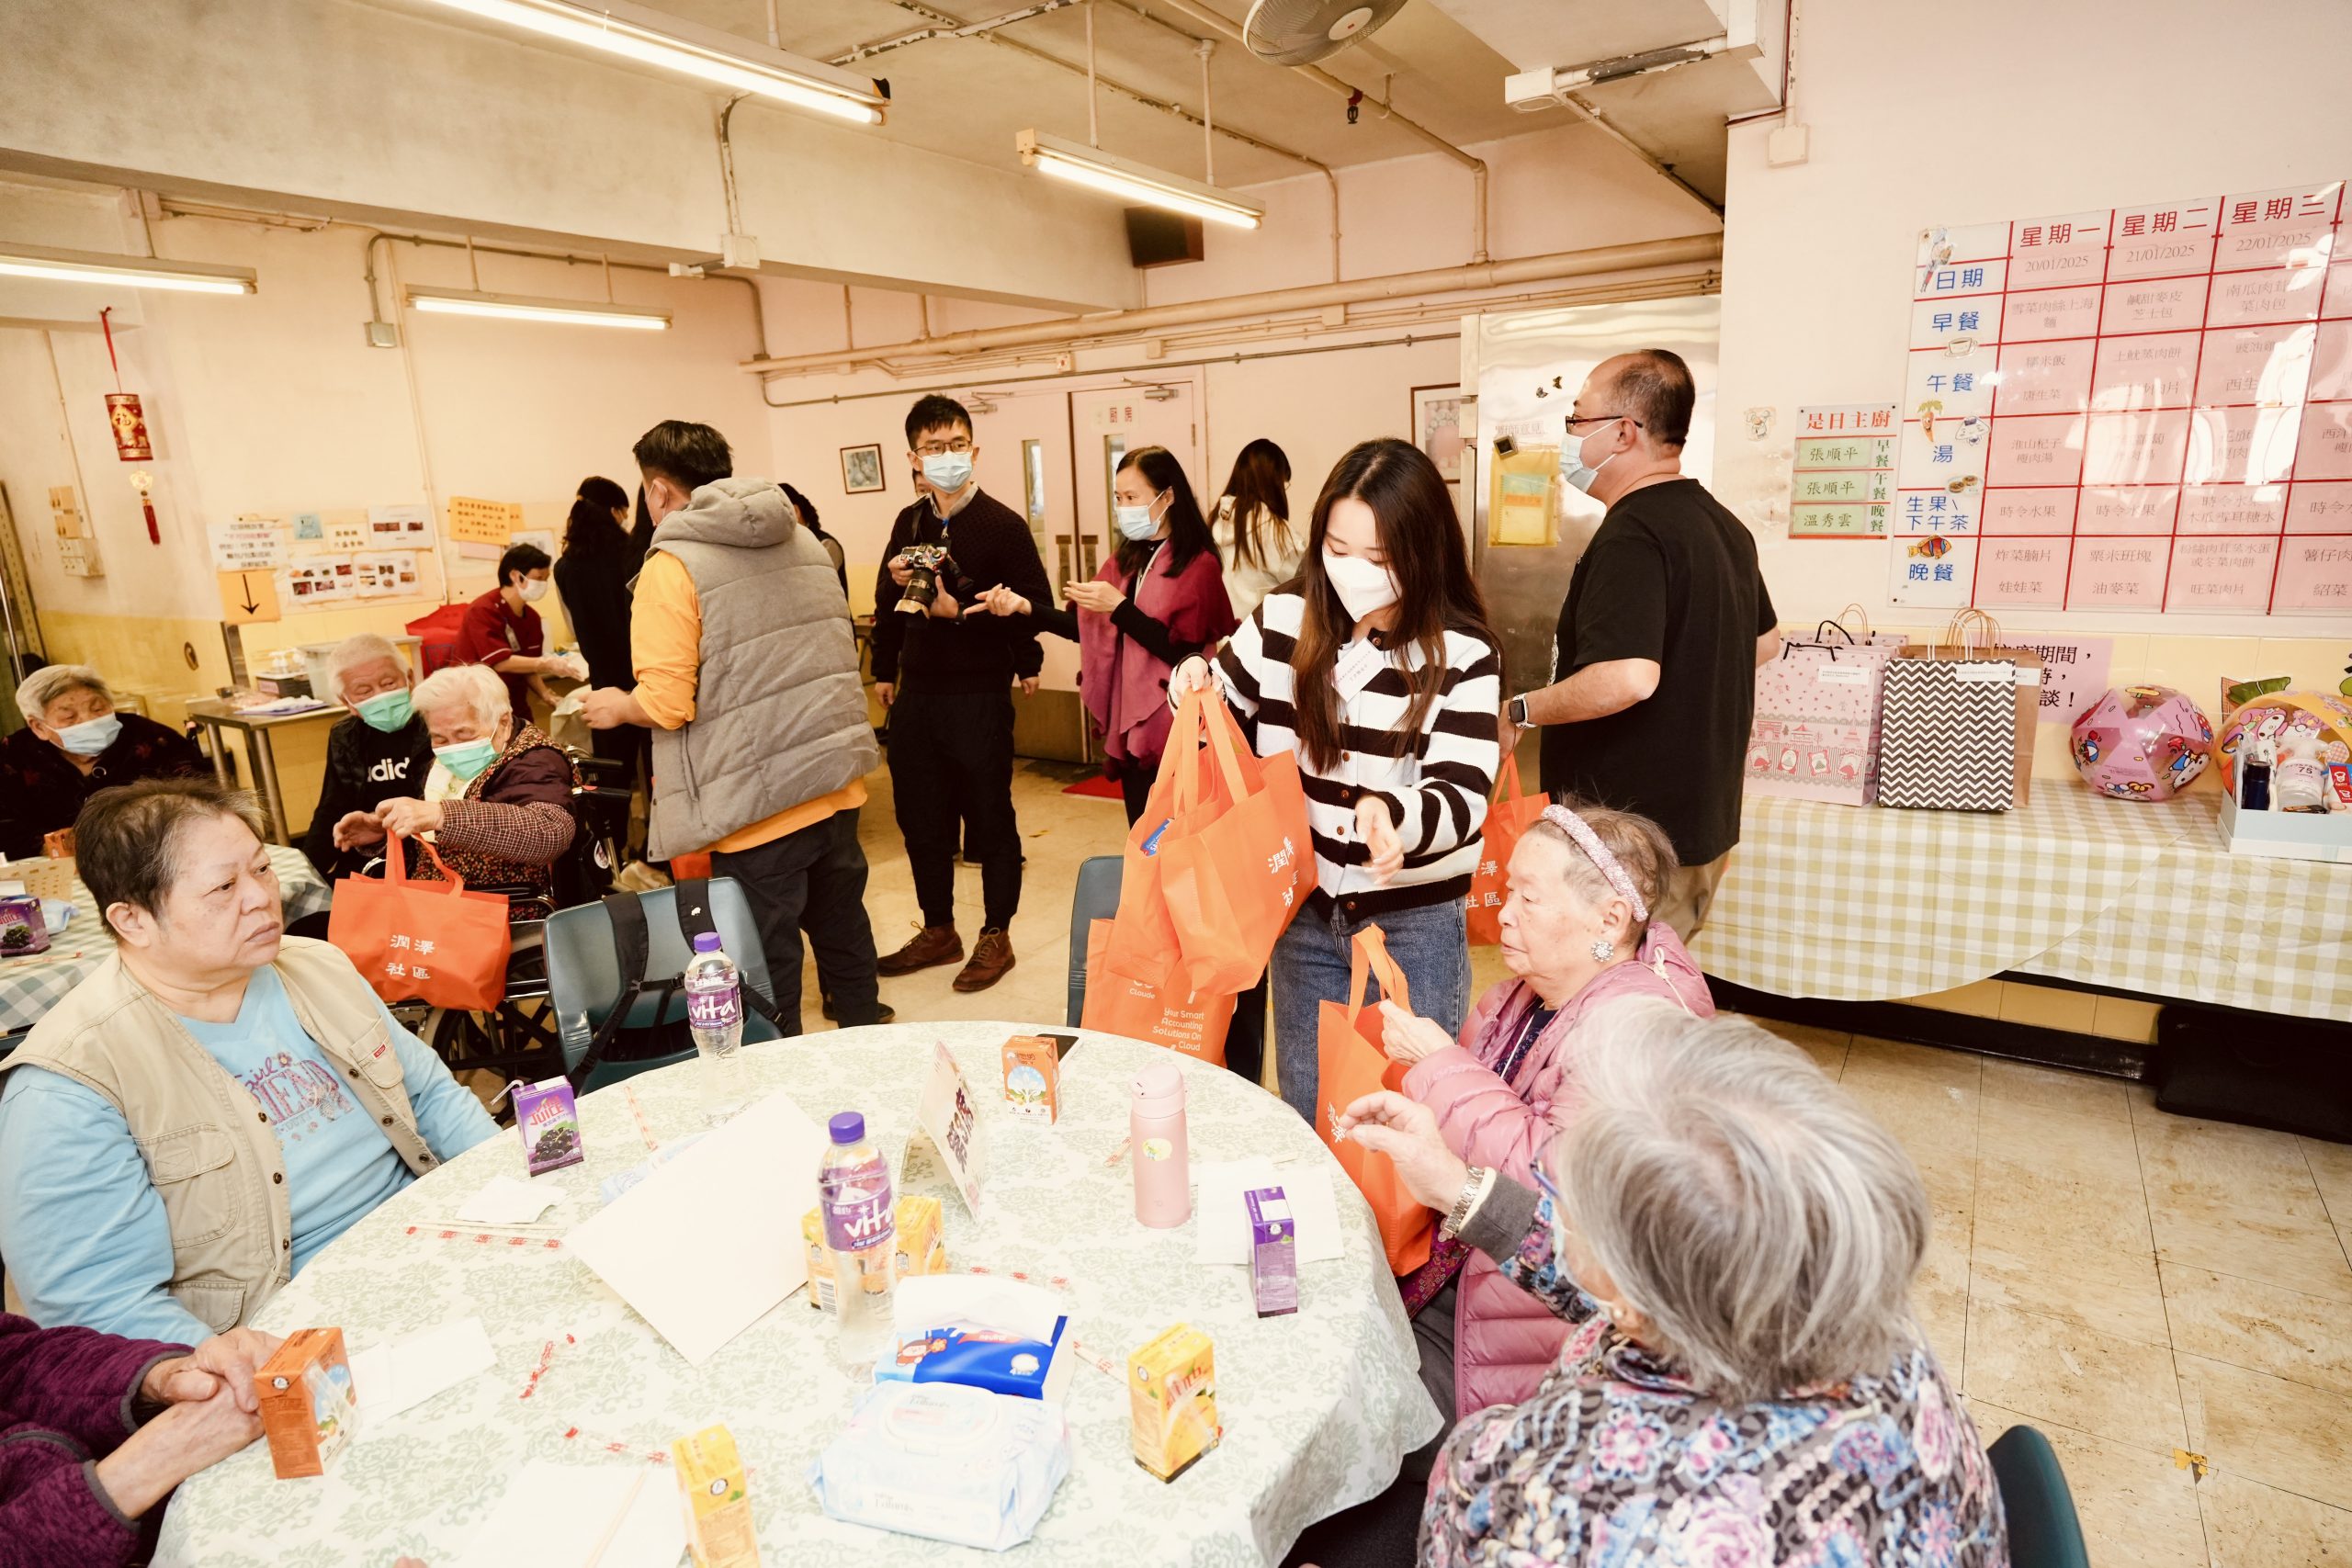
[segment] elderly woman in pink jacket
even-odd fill
[[[1404,1092],[1435,1111],[1445,1140],[1457,1157],[1532,1184],[1537,1156],[1567,1123],[1576,1100],[1576,1036],[1608,1003],[1631,997],[1671,1000],[1702,1019],[1714,1012],[1705,980],[1670,927],[1649,918],[1677,868],[1676,853],[1662,829],[1645,817],[1595,807],[1555,805],[1524,832],[1509,863],[1510,895],[1500,918],[1502,956],[1515,977],[1488,990],[1465,1021],[1458,1044],[1439,1026],[1384,1003],[1389,1055],[1411,1065]],[[1399,1282],[1421,1343],[1424,1383],[1458,1415],[1529,1398],[1555,1359],[1567,1330],[1536,1300],[1504,1278],[1491,1260],[1442,1238],[1425,1267]]]

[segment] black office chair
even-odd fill
[[[1069,952],[1069,988],[1066,1025],[1080,1028],[1084,1008],[1087,983],[1086,960],[1088,939],[1092,920],[1109,919],[1115,914],[1122,886],[1123,857],[1116,855],[1091,857],[1080,866],[1073,896]]]
[[[2044,1435],[2029,1426],[2009,1427],[1987,1450],[2006,1516],[2012,1568],[2089,1568],[2089,1558],[2068,1483],[2052,1448]]]

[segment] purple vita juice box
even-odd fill
[[[535,1176],[582,1162],[584,1156],[573,1091],[568,1082],[560,1076],[536,1084],[516,1085],[514,1095],[517,1128],[525,1149],[528,1175]]]
[[[1261,1317],[1295,1313],[1299,1304],[1295,1221],[1283,1188],[1251,1190],[1244,1195],[1251,1226],[1250,1275],[1256,1314]]]

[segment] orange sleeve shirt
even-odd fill
[[[658,728],[674,730],[694,720],[696,711],[702,625],[698,596],[685,565],[664,550],[647,554],[636,585],[631,621],[632,660],[637,683],[633,695]],[[710,852],[738,852],[763,844],[823,820],[839,811],[861,807],[868,798],[862,780],[854,780],[843,788],[792,807],[728,835],[707,848]]]

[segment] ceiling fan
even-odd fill
[[[1407,0],[1255,0],[1242,25],[1243,42],[1254,56],[1270,63],[1287,66],[1315,63],[1334,55],[1391,20],[1403,7]]]

